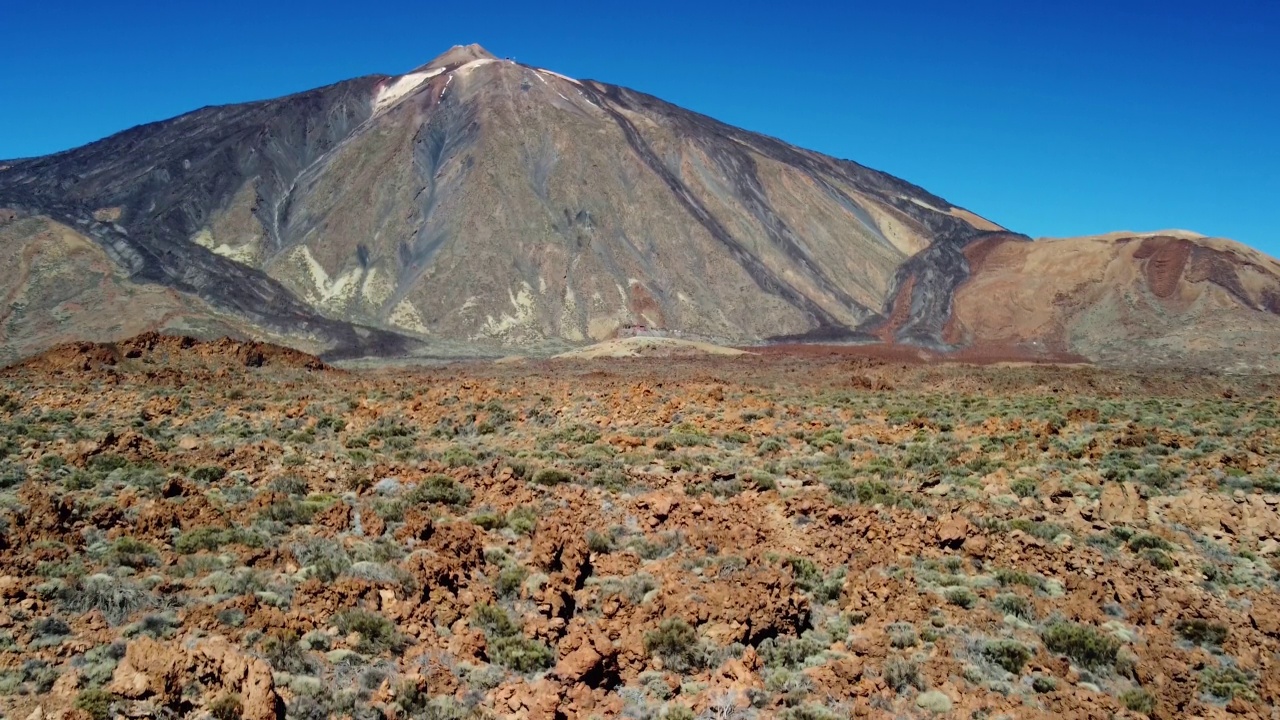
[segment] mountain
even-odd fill
[[[276,100],[202,109],[48,157],[0,163],[0,241],[7,252],[0,324],[6,354],[15,358],[67,339],[103,339],[156,329],[265,338],[336,357],[454,352],[564,349],[638,330],[723,343],[877,341],[914,344],[932,352],[1149,363],[1152,348],[1169,347],[1162,359],[1183,364],[1252,363],[1257,340],[1241,354],[1231,345],[1242,336],[1280,338],[1280,265],[1238,244],[1186,235],[1032,241],[890,175],[729,126],[633,90],[501,60],[475,45],[458,47],[405,75],[363,77]]]

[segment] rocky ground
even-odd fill
[[[0,375],[0,707],[8,718],[208,717],[217,718],[526,718],[1165,717],[1273,717],[1280,694],[1279,377],[1119,373],[1080,367],[926,365],[818,351],[724,358],[567,360],[347,372],[271,346],[147,337],[113,346],[67,346]]]

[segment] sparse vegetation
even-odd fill
[[[154,596],[134,581],[105,574],[96,574],[81,579],[68,586],[63,593],[63,599],[67,608],[73,612],[99,611],[112,625],[119,625],[135,613],[154,604],[155,600]]]
[[[111,708],[115,698],[110,693],[98,688],[91,688],[82,691],[77,695],[74,704],[75,708],[84,712],[93,720],[105,720],[111,716]]]
[[[1032,656],[1031,650],[1020,643],[1010,640],[999,640],[984,643],[981,649],[983,657],[1007,671],[1015,675],[1021,674],[1022,668]]]
[[[695,630],[682,618],[675,617],[663,620],[656,629],[646,634],[644,638],[644,645],[646,652],[659,656],[663,661],[665,666],[677,672],[685,672],[703,667],[706,657]]]
[[[1091,627],[1070,623],[1056,623],[1047,627],[1041,635],[1049,651],[1065,655],[1083,667],[1090,668],[1099,668],[1114,665],[1121,644],[1118,640],[1103,634]]]
[[[1250,700],[1256,699],[1256,694],[1253,689],[1254,680],[1250,675],[1231,665],[1206,668],[1201,675],[1201,689],[1212,698],[1222,702],[1228,701],[1238,697],[1243,699]]]
[[[535,484],[547,486],[551,486],[569,482],[573,479],[569,473],[558,469],[550,468],[544,468],[535,473],[532,480]]]
[[[1142,688],[1134,688],[1123,692],[1120,696],[1121,703],[1128,709],[1134,712],[1150,715],[1154,710],[1156,706],[1156,699],[1154,695]]]
[[[1029,600],[1022,596],[1010,593],[997,595],[992,601],[993,606],[1002,613],[1026,620],[1033,620],[1035,616],[1032,604]]]
[[[459,506],[463,506],[469,503],[471,498],[471,492],[451,477],[437,474],[427,477],[410,491],[406,498],[411,504],[428,504],[432,503]]]
[[[542,642],[529,639],[522,634],[520,629],[499,605],[477,605],[472,615],[472,622],[484,631],[488,639],[488,654],[491,661],[517,672],[526,673],[543,670],[551,666],[555,659],[554,652]]]
[[[243,713],[243,706],[238,696],[233,694],[228,694],[219,697],[211,703],[209,709],[210,715],[216,720],[240,720]]]
[[[380,653],[386,651],[398,652],[404,645],[404,639],[391,621],[379,614],[359,609],[344,610],[334,617],[333,621],[338,630],[345,634],[356,633],[359,637],[358,651],[368,653]]]
[[[911,687],[922,691],[927,690],[927,686],[916,661],[898,657],[892,657],[885,661],[881,669],[886,684],[896,692],[901,693]]]
[[[467,365],[334,374],[218,368],[216,356],[201,356],[174,385],[155,363],[117,367],[111,375],[7,375],[1,379],[0,452],[0,715],[49,695],[53,713],[76,707],[82,717],[203,714],[221,720],[247,714],[247,691],[203,664],[208,678],[176,677],[182,698],[171,707],[107,692],[130,643],[188,653],[225,641],[216,653],[265,661],[290,719],[460,718],[531,711],[530,687],[576,703],[583,684],[601,716],[706,718],[940,716],[974,708],[970,692],[1021,708],[1068,708],[1092,694],[1096,708],[1155,715],[1166,694],[1186,704],[1271,703],[1264,667],[1240,648],[1267,648],[1265,602],[1280,586],[1270,539],[1224,528],[1271,507],[1268,494],[1280,469],[1264,451],[1280,442],[1280,412],[1273,380],[1198,375],[1192,383],[1088,369],[869,365],[823,360],[754,358],[714,374],[697,362],[664,364],[661,377],[639,363],[531,381],[520,365]],[[1147,582],[1172,596],[1198,598],[1176,615],[1149,612]]]
[[[1200,645],[1219,646],[1226,640],[1228,633],[1227,626],[1217,623],[1197,618],[1188,620],[1179,621],[1175,626],[1177,633],[1189,641]]]

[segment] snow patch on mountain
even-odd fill
[[[429,80],[444,71],[444,67],[430,70],[411,73],[396,78],[389,84],[380,88],[374,102],[374,112],[381,112],[394,105]]]

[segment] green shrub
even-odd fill
[[[683,672],[700,669],[704,666],[706,658],[694,628],[681,618],[674,617],[663,620],[657,629],[646,633],[644,637],[645,651],[651,655],[656,654],[661,658],[666,668],[676,672]]]
[[[157,565],[160,560],[155,550],[145,543],[130,537],[126,536],[117,539],[111,546],[104,560],[107,564],[128,567],[136,570]]]
[[[539,438],[539,446],[545,449],[549,449],[558,443],[565,443],[575,445],[589,445],[598,441],[601,437],[600,431],[593,427],[580,424],[575,424],[556,431],[548,435]]]
[[[695,715],[689,707],[682,705],[676,705],[672,704],[666,706],[661,715],[662,720],[695,720]]]
[[[522,635],[515,635],[490,638],[487,645],[487,652],[490,660],[513,671],[523,673],[535,672],[549,668],[555,662],[555,654],[548,646],[541,642],[527,638]]]
[[[605,554],[613,551],[615,544],[612,536],[606,533],[601,533],[594,530],[589,530],[586,536],[586,540],[588,548],[591,552]]]
[[[1062,622],[1050,625],[1043,631],[1042,636],[1046,646],[1051,652],[1066,655],[1083,667],[1091,669],[1101,668],[1113,665],[1121,645],[1117,639],[1105,635],[1091,627],[1070,623]]]
[[[506,517],[502,514],[491,509],[487,509],[476,513],[471,517],[471,521],[476,525],[488,531],[499,530],[506,526]]]
[[[1148,548],[1140,551],[1139,556],[1158,569],[1165,571],[1169,571],[1174,569],[1176,565],[1173,559],[1166,553],[1153,548]]]
[[[882,675],[887,685],[898,694],[909,688],[913,687],[921,691],[927,690],[927,685],[918,665],[915,661],[899,657],[894,657],[886,660],[881,669]]]
[[[1010,487],[1011,491],[1019,497],[1024,498],[1033,497],[1037,495],[1038,491],[1038,484],[1035,480],[1028,478],[1020,478],[1012,483]]]
[[[1228,701],[1237,697],[1252,701],[1257,697],[1252,688],[1254,680],[1247,674],[1233,666],[1207,667],[1203,672],[1201,678],[1201,689],[1212,697],[1222,701]]]
[[[776,637],[766,639],[759,644],[757,651],[762,662],[767,668],[782,668],[797,670],[804,668],[808,659],[820,655],[830,644],[815,636],[810,632],[799,638]]]
[[[276,630],[262,641],[262,652],[266,660],[276,671],[297,674],[307,674],[311,669],[299,644],[300,638],[297,632],[292,630]]]
[[[778,720],[842,720],[848,716],[818,704],[809,703],[785,708],[777,715]],[[707,714],[701,717],[709,717]],[[730,717],[738,717],[737,714]]]
[[[340,432],[346,428],[346,422],[340,418],[329,415],[324,415],[319,418],[315,426],[319,430],[331,429],[335,432]]]
[[[38,464],[42,469],[51,470],[55,470],[61,468],[66,464],[65,459],[60,456],[51,454],[42,456]]]
[[[239,696],[234,694],[227,694],[219,697],[212,702],[209,707],[210,715],[216,720],[240,720],[243,712],[243,707]]]
[[[34,643],[39,646],[59,643],[61,638],[71,634],[71,628],[65,621],[55,617],[38,618],[31,626]]]
[[[192,480],[204,484],[208,484],[216,482],[222,479],[228,473],[224,468],[217,466],[206,466],[195,469],[191,474]]]
[[[115,698],[111,693],[99,688],[90,688],[80,692],[73,703],[76,708],[86,713],[94,720],[107,720],[111,715],[111,711]]]
[[[1132,688],[1121,693],[1119,697],[1120,701],[1128,710],[1144,714],[1149,715],[1154,711],[1156,704],[1156,697],[1144,689],[1138,688]]]
[[[1148,549],[1152,549],[1166,551],[1172,550],[1173,546],[1165,539],[1152,534],[1142,534],[1133,536],[1127,543],[1130,549],[1136,552]]]
[[[671,432],[666,438],[667,443],[674,447],[695,447],[709,445],[712,443],[711,437],[703,433],[692,428],[686,428],[684,429]]]
[[[403,647],[404,639],[390,620],[378,614],[357,608],[343,611],[334,616],[334,625],[344,634],[357,633],[360,637],[358,651],[366,653],[378,653],[389,650],[395,652]]]
[[[83,656],[83,664],[79,667],[82,683],[90,687],[97,687],[105,685],[110,682],[119,660],[123,658],[127,645],[119,641],[111,644],[101,645],[88,649]]]
[[[38,658],[32,658],[23,661],[19,667],[0,671],[0,695],[31,694],[43,695],[48,693],[60,676],[60,672],[58,668],[51,665],[46,661]]]
[[[998,640],[987,642],[983,644],[980,651],[983,657],[1012,674],[1017,675],[1021,674],[1022,668],[1032,656],[1032,651],[1022,644],[1012,640]]]
[[[814,689],[812,680],[802,672],[784,669],[775,669],[765,673],[764,684],[765,695],[755,695],[758,701],[755,705],[760,705],[768,699],[768,694],[776,694],[776,700],[783,705],[796,706]]]
[[[488,604],[479,604],[474,607],[472,613],[472,624],[484,631],[488,639],[487,652],[491,661],[517,672],[526,673],[546,669],[554,663],[555,653],[541,642],[527,638],[522,634],[519,626],[515,624],[500,606]]]
[[[993,606],[998,610],[1006,615],[1011,615],[1026,620],[1033,620],[1035,615],[1033,605],[1027,598],[1011,593],[997,595],[992,601]]]
[[[273,503],[261,510],[258,517],[263,520],[280,523],[290,527],[310,524],[313,518],[320,508],[313,504],[294,498],[287,498]]]
[[[117,470],[127,467],[131,464],[128,458],[120,455],[112,454],[108,453],[94,456],[90,459],[87,464],[88,469],[105,475]]]
[[[124,629],[123,634],[127,637],[133,637],[144,635],[157,639],[166,639],[173,635],[179,624],[175,616],[168,614],[149,614]]]
[[[704,483],[690,483],[685,486],[685,491],[688,496],[695,497],[705,494],[721,498],[732,497],[742,492],[744,488],[743,483],[735,477],[727,480],[715,480]]]
[[[480,629],[490,636],[497,637],[512,636],[521,633],[520,629],[500,606],[482,603],[473,607],[472,614],[472,624]]]
[[[416,431],[396,418],[382,417],[365,431],[364,436],[368,439],[409,438],[416,436]]]
[[[1197,644],[1216,646],[1221,645],[1225,640],[1229,632],[1225,625],[1200,619],[1180,620],[1175,626],[1176,631],[1187,640]]]
[[[786,448],[786,442],[780,438],[774,437],[769,437],[759,443],[757,450],[759,455],[768,455],[780,452]]]
[[[537,471],[531,481],[538,485],[551,486],[570,482],[574,477],[567,472],[553,468],[545,468]]]
[[[447,476],[441,475],[430,475],[412,489],[405,498],[412,504],[445,504],[457,506],[463,506],[470,502],[471,492],[455,480]]]
[[[507,525],[511,530],[520,535],[528,535],[532,533],[536,527],[538,515],[537,510],[531,506],[521,506],[511,510],[508,514],[506,520]]]
[[[71,472],[62,477],[61,481],[64,488],[68,491],[78,491],[89,490],[97,487],[100,481],[99,477],[91,473],[78,470],[72,470]]]
[[[888,506],[912,507],[913,503],[907,495],[898,491],[887,483],[879,480],[869,480],[856,483],[843,479],[829,481],[828,485],[832,493],[841,500],[867,505],[875,505],[880,504]]]
[[[659,587],[657,581],[649,573],[639,572],[622,577],[615,577],[605,578],[598,581],[593,578],[587,581],[593,583],[598,582],[602,587],[601,596],[605,598],[619,596],[626,598],[632,605],[641,603],[648,594]]]
[[[944,597],[947,603],[967,610],[973,608],[977,603],[979,599],[977,595],[969,589],[964,587],[949,587],[944,592]]]
[[[334,540],[313,537],[305,540],[292,547],[292,553],[302,567],[309,569],[311,575],[325,582],[332,582],[349,570],[353,564],[351,558],[341,543]]]
[[[1032,689],[1038,693],[1044,693],[1053,692],[1057,687],[1057,683],[1053,678],[1044,676],[1035,676],[1032,681]]]
[[[148,591],[130,580],[106,574],[96,574],[81,579],[63,591],[64,602],[68,609],[74,612],[100,611],[112,626],[122,623],[139,610],[152,605],[155,599]]]
[[[308,483],[303,479],[293,475],[286,475],[273,479],[268,486],[273,491],[288,495],[301,497],[307,495],[309,488]]]
[[[795,585],[803,590],[811,590],[823,581],[823,575],[821,570],[812,560],[797,556],[790,556],[784,560],[783,564],[791,569]]]
[[[475,455],[466,449],[461,447],[456,446],[448,449],[443,453],[442,458],[447,465],[451,468],[470,467],[476,465],[478,461]]]
[[[890,643],[892,647],[900,649],[912,647],[918,644],[918,639],[915,627],[911,623],[900,622],[890,624],[887,628],[887,632],[890,638]]]
[[[1065,527],[1053,523],[1033,521],[1025,518],[1016,518],[1009,523],[1012,529],[1019,530],[1039,539],[1047,541],[1052,541],[1068,531]]]
[[[1180,468],[1170,468],[1157,465],[1152,465],[1137,471],[1136,478],[1139,482],[1159,490],[1166,490],[1172,487],[1185,475],[1185,471]]]
[[[228,544],[241,544],[251,547],[260,547],[262,543],[260,538],[240,528],[219,528],[206,526],[192,529],[181,534],[174,542],[175,551],[181,554],[190,554],[201,551],[215,551]]]
[[[27,480],[28,476],[27,470],[25,466],[21,464],[14,464],[6,463],[0,466],[0,489],[6,489],[20,485]]]
[[[494,589],[499,597],[510,597],[515,595],[528,575],[528,570],[522,566],[516,565],[509,565],[500,571],[494,583]]]
[[[1039,591],[1044,591],[1047,586],[1047,581],[1042,576],[1025,571],[1007,568],[998,568],[995,572],[995,577],[998,583],[1003,587],[1015,585],[1021,585]]]
[[[821,449],[826,449],[841,446],[845,442],[841,431],[837,429],[829,429],[807,440],[811,446]]]
[[[652,560],[667,556],[677,551],[683,542],[683,534],[679,531],[672,531],[661,534],[652,541],[645,537],[637,538],[631,541],[630,547],[634,549],[640,557],[646,560]]]

